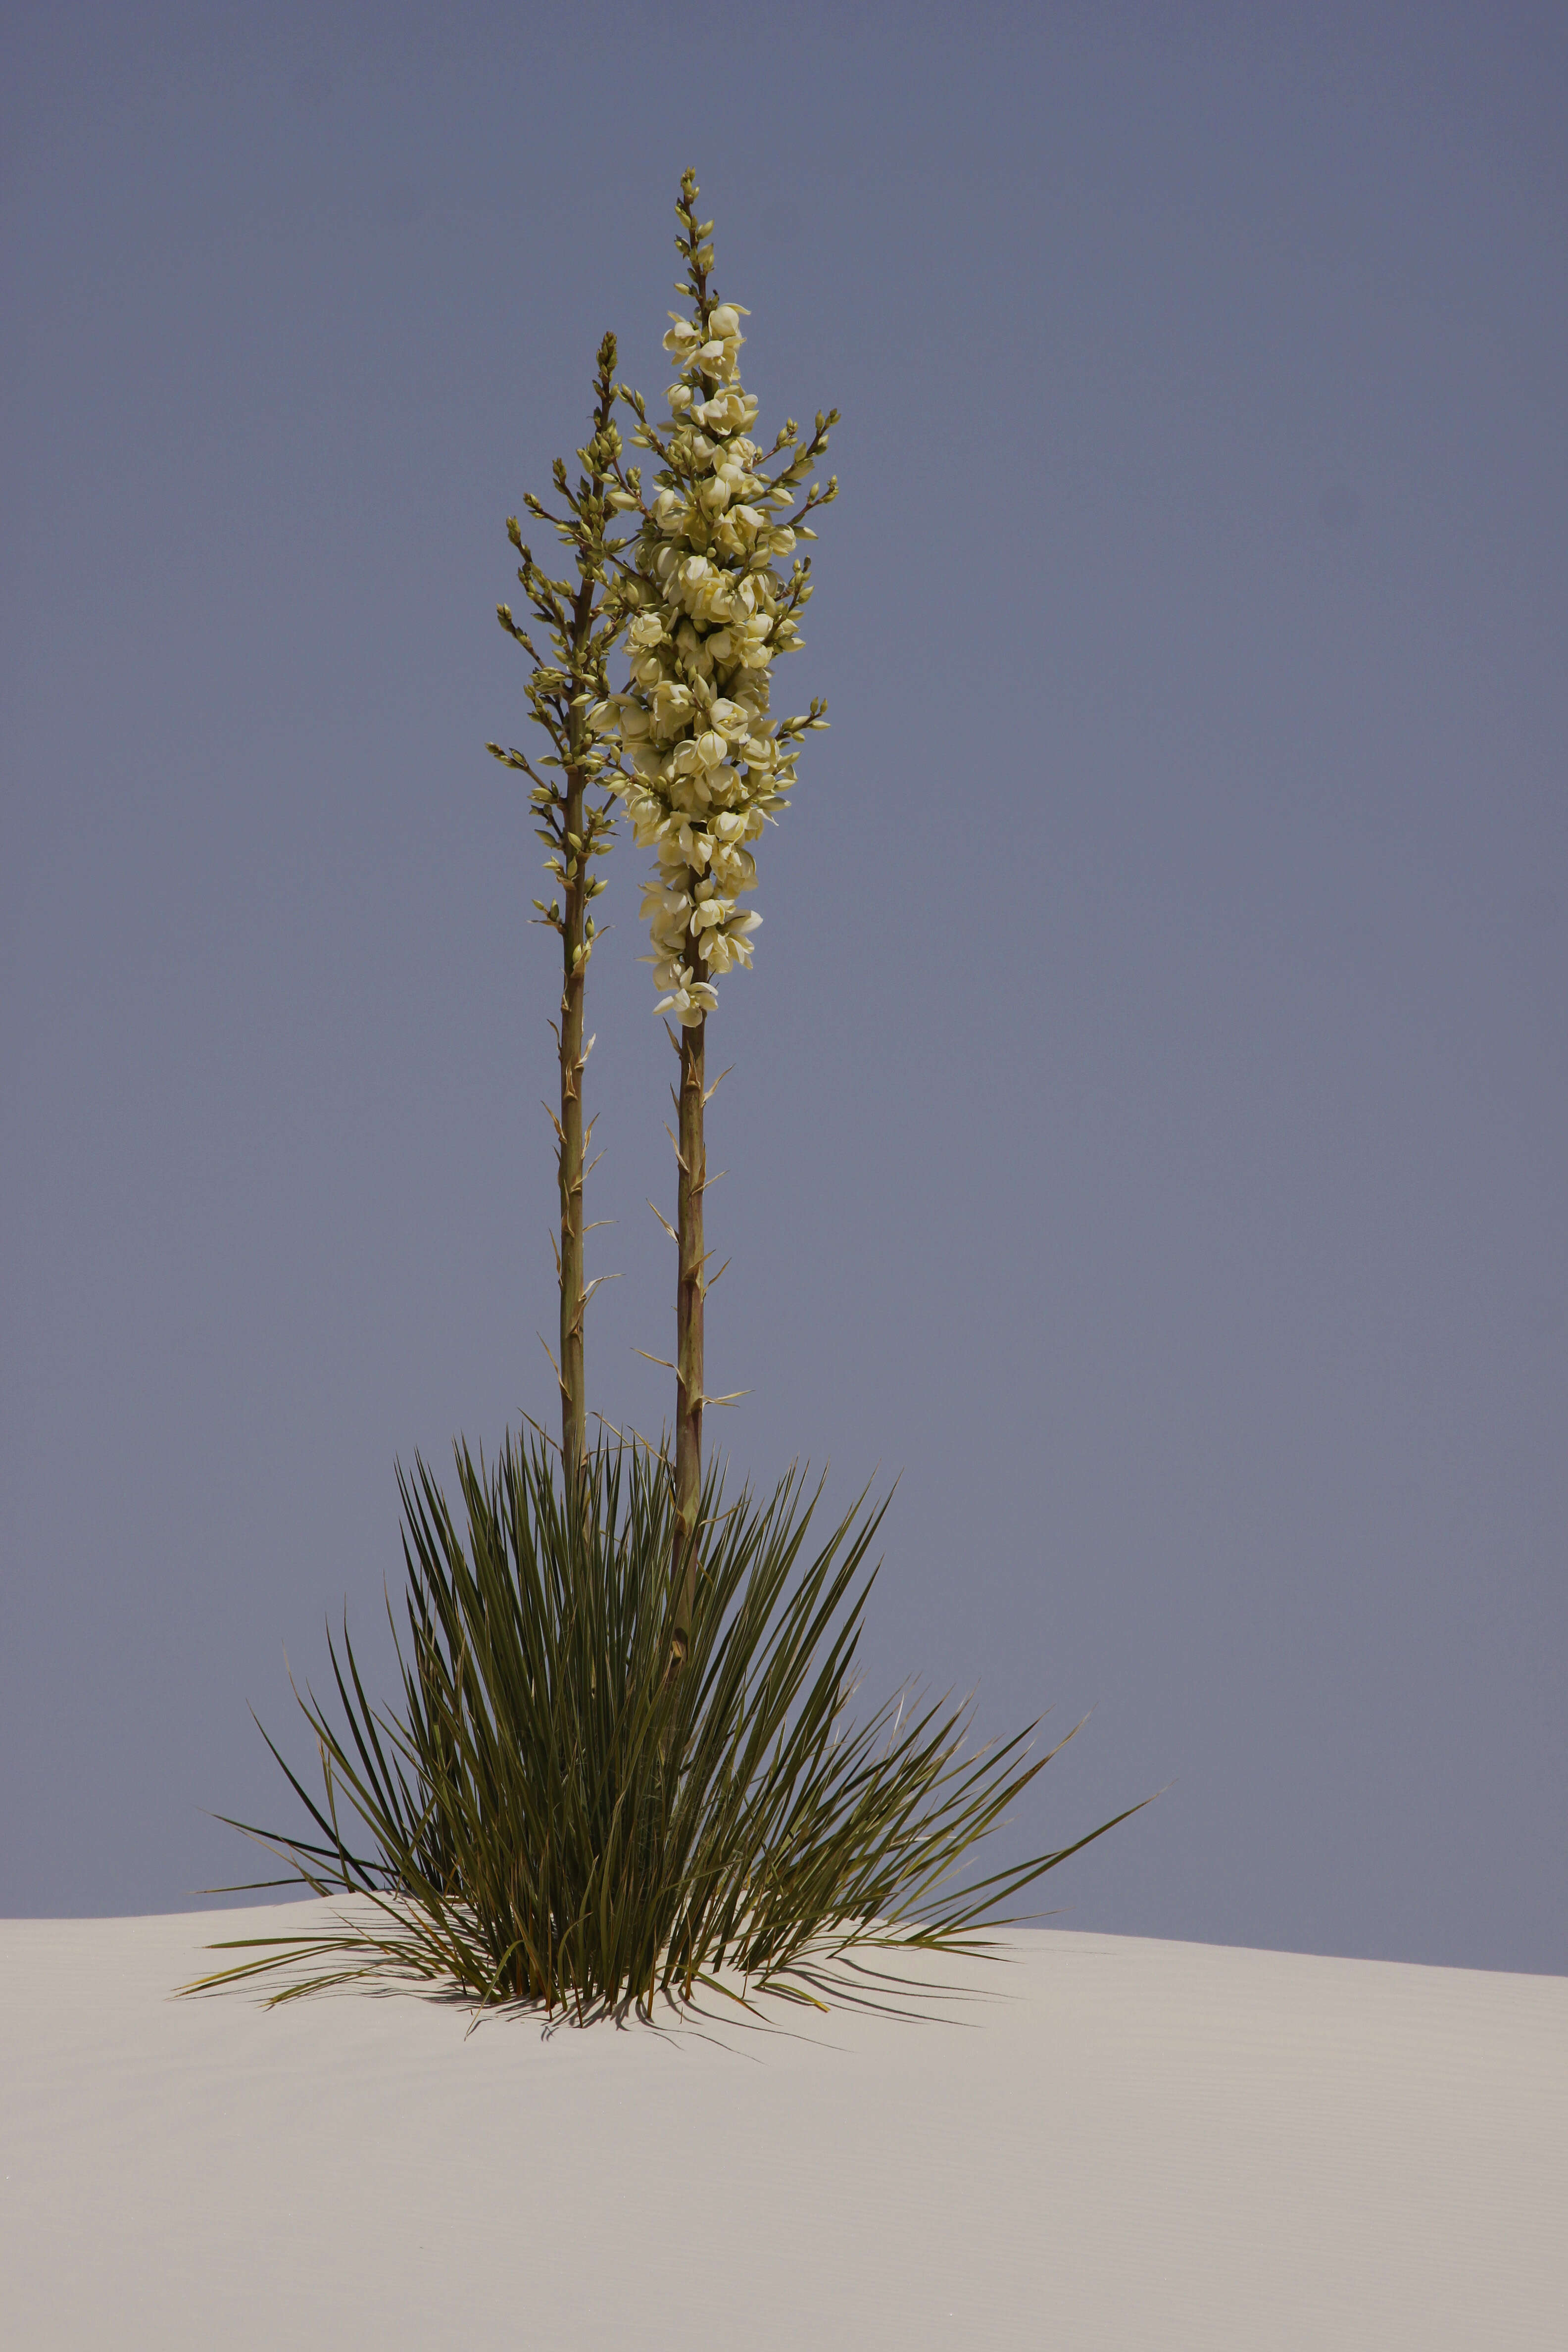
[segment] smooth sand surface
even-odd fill
[[[296,1927],[316,1905],[217,1915],[1,1923],[0,2338],[21,2352],[82,2347],[213,2352],[551,2347],[556,2352],[1058,2347],[1100,2352],[1243,2347],[1489,2352],[1568,2344],[1568,1981],[1041,1930],[1009,1937],[1006,1965],[912,1963],[903,2014],[845,2005],[826,2018],[774,2007],[766,2031],[719,2018],[712,2029],[542,2031],[537,2017],[493,2015],[465,2039],[471,2012],[418,1993],[325,1995],[268,2014],[251,1991],[174,2000],[216,1936]]]

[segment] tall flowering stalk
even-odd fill
[[[696,177],[686,172],[677,206],[689,315],[675,312],[664,343],[680,373],[668,391],[669,424],[655,429],[639,395],[627,394],[638,423],[632,440],[657,459],[656,488],[638,540],[639,609],[629,625],[630,680],[616,700],[625,767],[608,788],[622,798],[638,844],[658,853],[641,909],[651,929],[653,973],[679,1059],[678,1114],[675,1547],[684,1572],[678,1592],[675,1663],[689,1645],[701,1465],[702,1414],[704,1397],[705,1239],[705,1026],[721,976],[750,964],[759,916],[739,903],[757,884],[752,845],[787,804],[802,737],[826,724],[824,702],[813,699],[805,716],[770,719],[770,665],[802,643],[795,617],[811,595],[810,559],[795,554],[797,541],[815,539],[805,517],[837,497],[837,480],[810,481],[838,412],[820,413],[805,443],[790,419],[765,450],[751,437],[759,405],[740,381],[742,307],[720,300],[712,283],[711,224],[698,221]]]
[[[580,1477],[587,1446],[583,1326],[587,1301],[599,1282],[585,1283],[583,1197],[592,1127],[584,1123],[583,1076],[593,1038],[584,1039],[585,978],[596,931],[590,903],[606,886],[591,865],[611,846],[616,803],[589,801],[589,790],[605,787],[616,754],[614,706],[608,701],[607,663],[639,595],[624,551],[635,535],[611,536],[617,516],[641,508],[638,469],[622,471],[622,439],[615,421],[616,343],[607,333],[597,353],[592,436],[577,455],[583,471],[573,488],[563,460],[555,460],[552,475],[562,512],[551,512],[533,493],[524,494],[527,511],[552,527],[573,559],[574,577],[552,578],[535,560],[515,517],[507,520],[508,535],[521,559],[518,577],[536,617],[549,630],[553,659],[542,656],[505,603],[497,607],[500,624],[529,656],[528,704],[552,749],[534,764],[520,751],[489,743],[491,755],[526,777],[555,887],[550,900],[535,899],[536,918],[562,940],[563,978],[558,1019],[550,1024],[557,1041],[560,1074],[559,1112],[549,1112],[556,1138],[560,1224],[555,1252],[560,1294],[558,1379],[562,1402],[563,1460],[569,1487]]]

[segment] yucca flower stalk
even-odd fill
[[[556,1138],[560,1223],[554,1248],[560,1295],[559,1358],[552,1357],[561,1394],[563,1465],[569,1482],[578,1479],[587,1447],[584,1327],[586,1303],[602,1279],[585,1283],[584,1195],[593,1121],[584,1129],[583,1083],[592,1036],[584,1041],[585,982],[596,930],[590,903],[606,886],[591,866],[612,845],[616,803],[590,801],[590,790],[603,787],[616,751],[606,666],[637,598],[626,551],[635,535],[611,536],[618,515],[641,509],[638,470],[622,471],[622,438],[615,422],[616,342],[606,333],[596,354],[592,436],[577,455],[583,471],[573,488],[563,460],[555,460],[552,475],[562,512],[551,512],[531,491],[523,498],[527,512],[552,528],[573,560],[574,577],[552,578],[536,561],[515,517],[508,518],[507,533],[521,560],[517,575],[536,617],[549,632],[554,658],[544,658],[506,603],[497,607],[500,624],[529,656],[528,705],[552,748],[534,762],[522,751],[489,742],[491,755],[526,777],[555,889],[549,900],[534,899],[535,919],[556,931],[562,942],[563,977],[558,1018],[552,1023],[559,1057],[559,1111],[549,1113]]]
[[[837,479],[811,480],[838,412],[819,413],[808,441],[788,419],[766,450],[751,438],[759,404],[740,381],[742,306],[720,300],[712,280],[711,224],[697,218],[698,183],[688,170],[676,205],[689,313],[675,313],[664,344],[680,372],[668,392],[669,424],[656,430],[638,394],[626,394],[637,420],[632,441],[657,459],[656,494],[646,507],[637,552],[641,607],[629,624],[630,681],[616,701],[625,765],[609,788],[623,798],[637,842],[658,856],[641,908],[651,928],[653,973],[679,1061],[677,1108],[676,1544],[682,1567],[673,1656],[678,1667],[689,1644],[700,1490],[702,1423],[704,1394],[706,1111],[705,1027],[721,976],[750,964],[759,916],[739,905],[757,882],[752,845],[787,803],[802,738],[826,724],[823,701],[777,723],[769,719],[771,662],[802,643],[795,617],[811,596],[810,558],[796,554],[797,540],[816,538],[805,518],[837,496]]]

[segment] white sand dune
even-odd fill
[[[817,2015],[776,2008],[765,2031],[727,2015],[710,2029],[556,2031],[517,2014],[486,2018],[417,1993],[325,1995],[267,2014],[252,1991],[174,2000],[216,1937],[298,1927],[315,1905],[235,1914],[0,1923],[3,2055],[0,2338],[19,2352],[444,2347],[826,2352],[891,2346],[1276,2352],[1501,2352],[1568,2344],[1568,1981],[1041,1930],[1010,1937],[1006,1965],[914,1963],[900,2015],[870,2003]]]

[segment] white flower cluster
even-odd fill
[[[749,436],[759,405],[740,383],[741,306],[700,304],[696,320],[677,315],[664,343],[682,372],[668,394],[672,423],[662,437],[637,436],[665,460],[638,549],[644,607],[629,622],[630,681],[616,700],[625,766],[616,783],[640,845],[656,849],[658,866],[646,890],[641,912],[650,923],[655,982],[664,992],[657,1008],[691,1027],[716,1005],[716,978],[752,961],[751,936],[762,919],[738,904],[757,880],[751,848],[794,784],[798,735],[805,722],[769,722],[769,663],[802,642],[792,614],[810,592],[801,572],[781,579],[773,560],[793,557],[796,534],[775,513],[795,504],[804,461],[795,458],[775,479],[757,470],[762,453]]]

